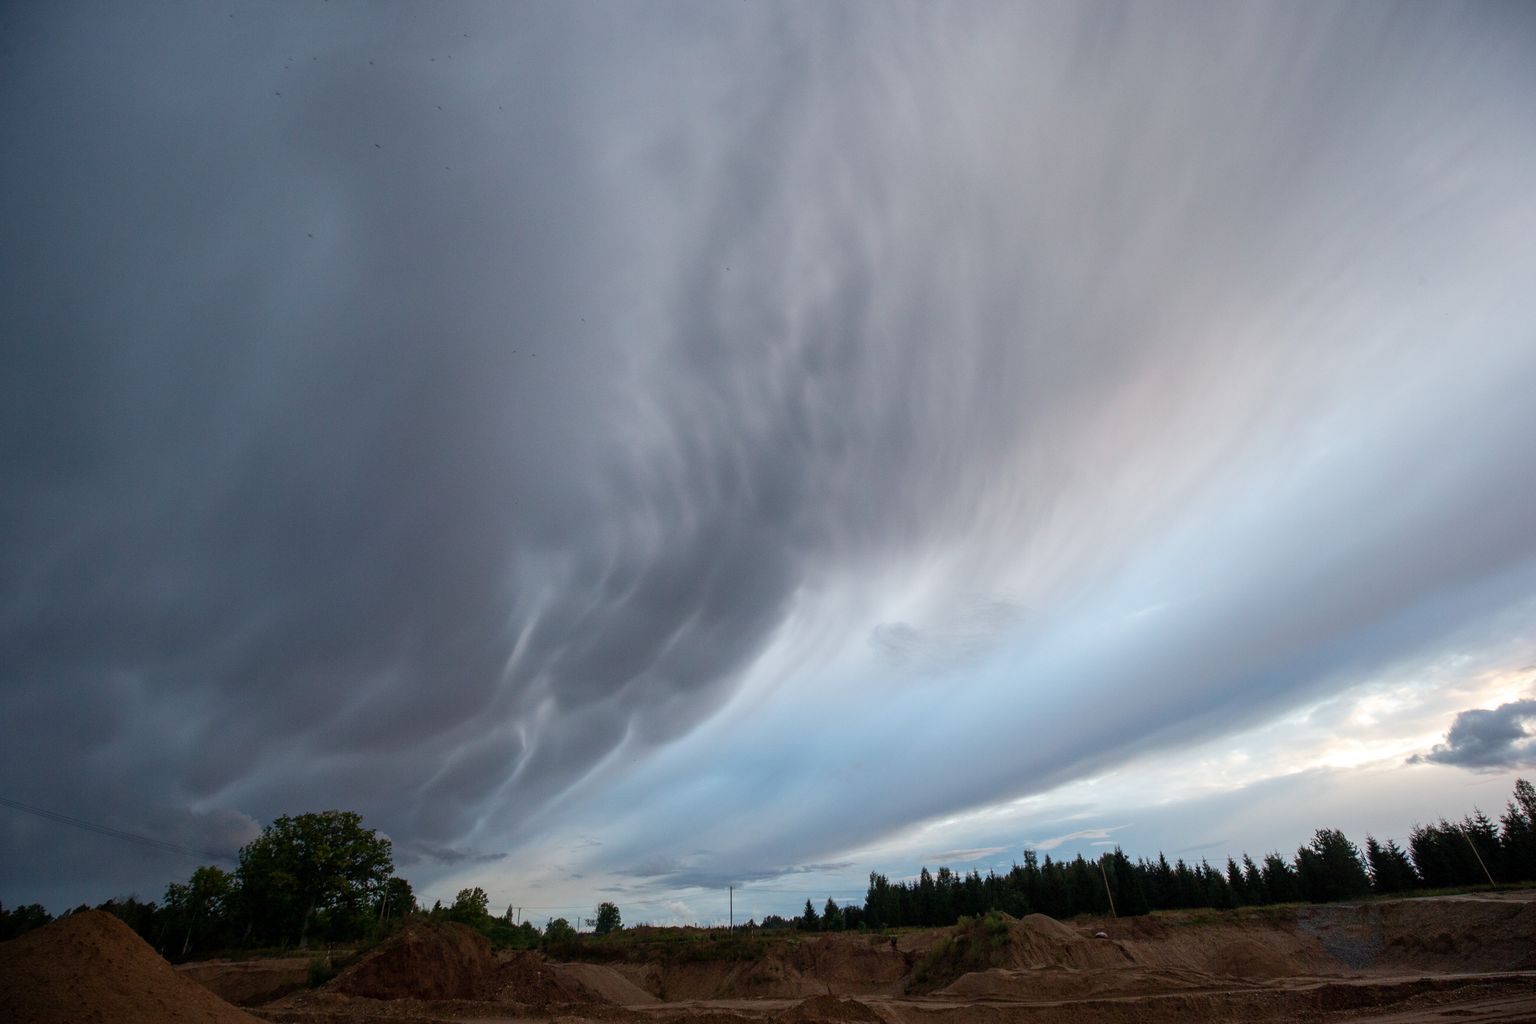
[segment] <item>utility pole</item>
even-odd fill
[[[1473,853],[1489,882],[1490,886],[1497,888],[1497,884],[1493,879],[1482,858],[1469,832],[1463,824],[1460,828],[1460,830],[1467,841]]]
[[[1104,859],[1105,855],[1100,855],[1099,864],[1108,900],[1112,918],[1117,919],[1113,898],[1107,878],[1107,874],[1104,867]]]

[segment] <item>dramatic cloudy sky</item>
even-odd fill
[[[616,898],[628,920],[718,920],[734,883],[739,916],[859,893],[868,872],[1005,865],[1023,849],[1212,857],[1293,849],[1321,826],[1402,838],[1414,822],[1502,807],[1517,776],[1536,768],[1536,11],[1524,4],[928,3],[318,3],[10,4],[0,16],[0,528],[0,902],[64,905],[162,889],[286,812],[351,808],[394,839],[400,869],[429,900],[473,883],[536,919]],[[43,816],[39,810],[196,852],[153,847]]]

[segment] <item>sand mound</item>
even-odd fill
[[[182,976],[119,919],[103,911],[81,911],[0,946],[0,1018],[13,1024],[68,1024],[85,1020],[111,1021],[117,1024],[161,1024],[165,1022],[197,1022],[201,1024],[260,1024],[257,1020]]]
[[[781,1024],[817,1024],[821,1022],[852,1022],[856,1024],[883,1024],[883,1018],[867,1005],[854,999],[825,995],[806,999],[777,1016],[775,1020]]]
[[[487,939],[465,926],[454,923],[413,922],[398,934],[365,955],[361,960],[345,969],[325,987],[330,992],[380,999],[414,999],[433,1000],[486,998],[496,989],[497,964]]]
[[[1035,913],[1027,915],[1018,921],[1018,931],[1039,941],[1066,943],[1072,943],[1080,940],[1081,936],[1070,926],[1058,920],[1042,914]]]
[[[620,1005],[634,1005],[653,1004],[659,1002],[658,998],[612,967],[590,964],[559,964],[562,975],[579,983],[586,990],[607,1001]]]
[[[1118,944],[1092,938],[1091,933],[1085,934],[1067,924],[1039,914],[1032,914],[1009,924],[1010,966],[1029,969],[1064,967],[1083,969],[1124,967],[1130,959]]]
[[[557,964],[549,962],[540,953],[517,951],[504,954],[497,968],[493,994],[495,998],[533,1006],[609,1003],[614,1001],[603,994],[599,985],[588,984],[588,978],[596,978],[603,969],[584,965]],[[614,985],[624,981],[614,972],[608,971]]]

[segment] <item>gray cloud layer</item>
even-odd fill
[[[1536,721],[1536,700],[1522,700],[1503,704],[1493,709],[1471,709],[1458,713],[1446,735],[1446,743],[1438,744],[1427,753],[1415,755],[1409,760],[1413,763],[1433,763],[1488,770],[1503,770],[1536,766],[1536,735],[1526,727]]]
[[[130,827],[161,813],[271,816],[315,806],[353,807],[425,859],[451,865],[548,818],[581,781],[619,778],[721,708],[804,595],[913,570],[928,551],[955,551],[950,572],[985,577],[1006,552],[1028,585],[938,623],[888,623],[868,636],[907,672],[983,654],[1023,622],[1072,634],[1074,601],[1143,561],[1173,579],[1208,550],[1251,578],[1213,577],[1227,602],[1219,615],[1197,611],[1153,646],[1138,741],[1274,707],[1342,665],[1403,642],[1419,618],[1511,599],[1497,572],[1530,564],[1536,499],[1531,451],[1529,313],[1517,269],[1531,253],[1530,19],[1502,9],[881,6],[461,8],[346,11],[42,9],[9,16],[0,106],[22,146],[2,157],[4,219],[25,258],[0,280],[1,642],[8,741],[0,765],[14,796]],[[3,887],[88,876],[93,850],[42,864],[54,835],[21,824],[5,833]],[[978,790],[934,785],[900,805],[869,803],[857,824],[875,831]],[[1240,524],[1187,520],[1223,486],[1257,504]],[[1287,506],[1240,488],[1258,462]],[[1323,460],[1327,495],[1292,489]],[[804,843],[753,861],[786,864],[815,853]],[[1181,525],[1210,532],[1146,555]],[[1083,748],[1052,750],[1060,773],[1087,760]],[[832,813],[808,802],[806,832]]]

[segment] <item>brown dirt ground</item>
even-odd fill
[[[310,958],[273,958],[264,960],[242,961],[216,960],[180,964],[175,967],[181,975],[204,986],[224,1000],[239,1006],[261,1005],[307,987]]]
[[[791,1008],[779,1014],[775,1019],[776,1024],[820,1024],[825,1021],[834,1024],[884,1024],[883,1018],[866,1004],[850,998],[826,995],[812,997],[802,1001]]]
[[[259,1024],[258,1020],[214,995],[206,988],[184,977],[120,920],[106,912],[82,911],[0,945],[0,1019],[13,1024],[70,1024],[77,1022],[110,1022],[114,1024],[192,1024]]]
[[[1061,922],[1034,916],[1010,923],[1006,966],[962,976],[932,996],[907,996],[902,989],[915,958],[947,930],[906,933],[895,952],[885,943],[854,934],[788,939],[755,963],[556,964],[535,953],[491,953],[484,940],[465,929],[416,926],[366,956],[321,990],[293,994],[255,1009],[260,1018],[284,1024],[434,1024],[440,1022],[527,1024],[1138,1024],[1232,1021],[1356,1024],[1506,1024],[1536,1021],[1536,891],[1229,913],[1198,912],[1134,919]],[[0,947],[0,1020],[52,1024],[59,1021],[209,1021],[213,1024],[249,1024],[252,1018],[195,987],[112,917],[82,914]]]
[[[346,968],[325,986],[330,992],[382,1000],[415,999],[432,1000],[485,998],[495,993],[497,964],[488,939],[462,924],[414,922],[397,935],[365,954],[360,961]]]

